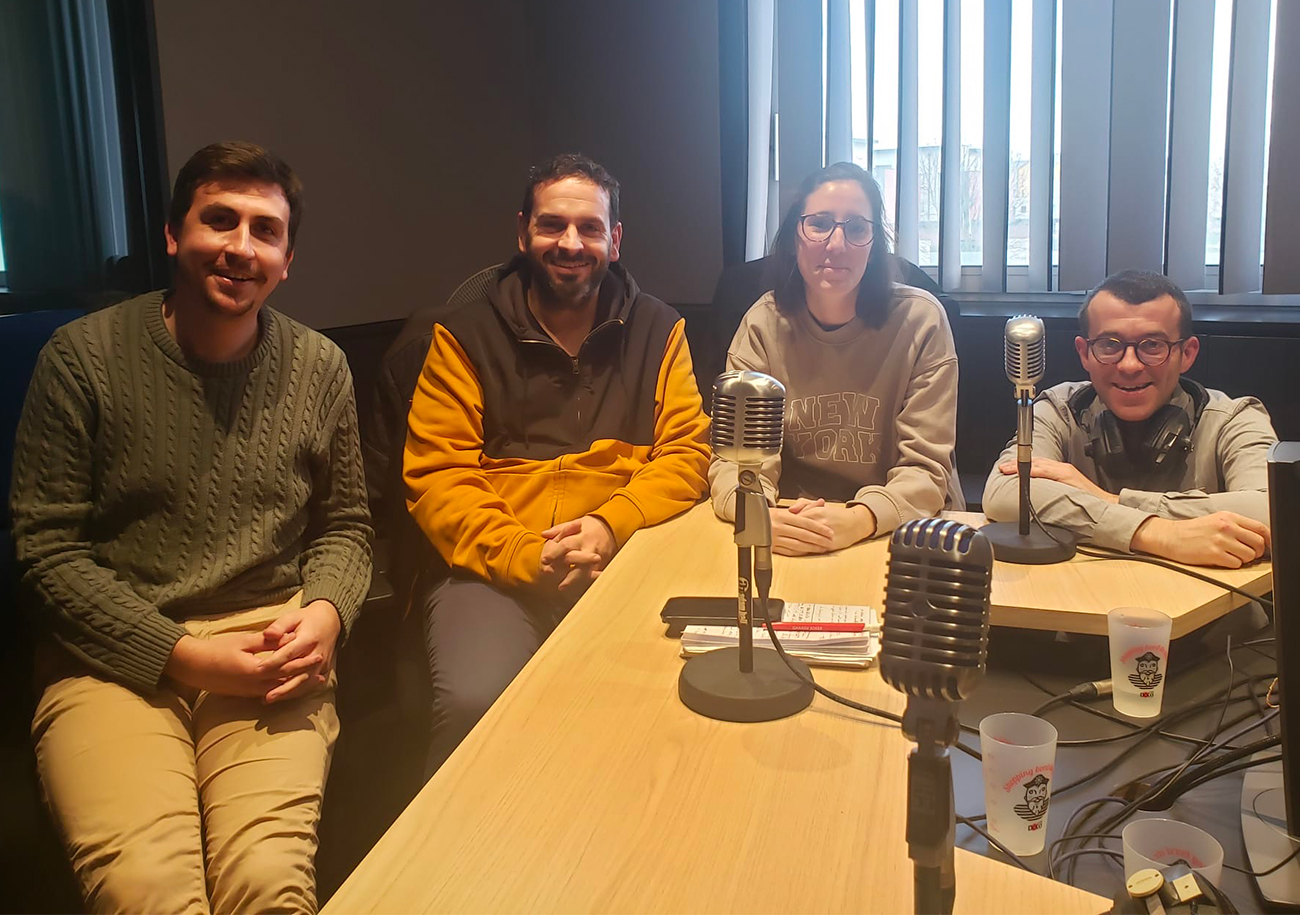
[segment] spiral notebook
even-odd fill
[[[815,666],[867,668],[879,650],[880,616],[875,608],[868,606],[787,602],[780,627],[804,625],[831,624],[843,627],[861,624],[860,631],[779,630],[777,635],[781,645],[789,654]],[[681,639],[682,655],[687,657],[726,647],[733,647],[739,644],[739,628],[734,626],[691,625],[684,628]],[[753,643],[756,649],[773,650],[768,633],[759,625],[753,628]]]

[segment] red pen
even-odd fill
[[[770,625],[774,631],[829,632],[862,632],[866,630],[865,622],[814,622],[777,622]]]

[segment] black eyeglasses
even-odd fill
[[[863,247],[871,243],[874,235],[874,223],[862,216],[853,216],[846,220],[838,221],[829,213],[813,213],[800,216],[799,223],[802,234],[809,242],[820,244],[828,241],[836,228],[842,228],[846,242],[857,247]]]
[[[1112,335],[1105,335],[1088,340],[1087,344],[1092,355],[1099,363],[1107,365],[1118,364],[1124,359],[1130,346],[1134,349],[1140,362],[1148,366],[1159,366],[1167,361],[1173,347],[1181,345],[1186,342],[1186,338],[1171,341],[1155,337],[1146,337],[1134,342],[1128,342]]]

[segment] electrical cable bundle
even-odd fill
[[[1050,697],[1031,713],[1037,716],[1065,704],[1127,728],[1125,732],[1101,737],[1058,740],[1058,750],[1133,740],[1126,748],[1097,769],[1053,791],[1054,797],[1081,787],[1116,767],[1154,737],[1192,745],[1195,749],[1181,762],[1151,770],[1117,787],[1115,793],[1087,801],[1069,818],[1061,836],[1048,845],[1049,875],[1054,878],[1060,865],[1069,864],[1068,882],[1072,882],[1078,858],[1096,854],[1121,862],[1122,854],[1099,843],[1120,837],[1113,831],[1138,810],[1166,810],[1183,794],[1209,781],[1253,767],[1279,761],[1280,755],[1251,759],[1258,752],[1281,744],[1281,738],[1268,731],[1279,711],[1264,706],[1270,690],[1259,691],[1259,682],[1273,679],[1273,674],[1236,677],[1232,651],[1249,648],[1272,661],[1271,657],[1254,647],[1274,641],[1271,637],[1253,639],[1234,648],[1229,640],[1226,653],[1230,680],[1221,697],[1189,703],[1141,725],[1084,703],[1109,695],[1109,681],[1088,681],[1056,695],[1023,673],[1024,679]],[[1158,558],[1079,547],[1077,552],[1103,559],[1146,562],[1176,571],[1272,607],[1272,601]],[[1220,713],[1212,732],[1200,738],[1175,732],[1171,727],[1217,705]],[[955,819],[983,837],[1014,864],[1033,873],[1037,871],[988,833],[980,824],[985,815],[959,816]],[[900,715],[843,697],[813,682],[814,690],[836,703],[899,724]],[[767,623],[768,576],[758,575],[757,608],[760,621]],[[1266,871],[1257,873],[1225,863],[1226,868],[1253,876],[1266,876],[1300,856],[1300,847]],[[1093,831],[1084,831],[1097,813],[1105,805],[1118,805],[1120,809],[1104,818]],[[1237,747],[1233,742],[1262,726],[1269,735]],[[786,653],[769,625],[768,634],[778,655],[789,664]],[[1252,708],[1229,719],[1228,708],[1246,701]],[[979,760],[979,752],[957,741],[956,748]],[[1051,536],[1030,504],[1035,523]],[[1058,853],[1057,849],[1076,841],[1078,848]],[[977,733],[979,728],[962,723],[962,732]],[[1221,738],[1225,729],[1237,728]],[[1244,693],[1233,696],[1244,685]],[[1095,840],[1100,847],[1088,847]]]
[[[1068,820],[1060,837],[1049,845],[1049,875],[1055,877],[1060,866],[1068,864],[1067,882],[1072,882],[1077,858],[1088,855],[1101,855],[1121,861],[1119,853],[1101,846],[1101,842],[1120,838],[1114,831],[1137,811],[1168,810],[1181,795],[1209,781],[1252,767],[1278,761],[1281,757],[1273,755],[1252,760],[1253,755],[1280,744],[1281,738],[1271,734],[1237,747],[1234,742],[1256,728],[1267,727],[1279,714],[1260,705],[1259,682],[1268,678],[1259,675],[1236,678],[1232,657],[1233,648],[1229,642],[1226,655],[1229,666],[1229,684],[1220,698],[1188,704],[1135,731],[1144,731],[1142,737],[1102,768],[1057,790],[1056,795],[1078,787],[1117,765],[1147,739],[1158,735],[1179,739],[1186,739],[1163,731],[1164,727],[1218,704],[1220,713],[1213,729],[1182,762],[1153,769],[1116,787],[1111,794],[1091,800],[1080,806]],[[1271,873],[1300,855],[1299,849],[1266,872],[1257,873],[1225,863],[1224,867],[1256,877]],[[1231,704],[1250,701],[1253,708],[1230,720],[1225,720]],[[1116,805],[1120,809],[1106,816],[1092,829],[1088,825],[1106,805]],[[1079,843],[1076,849],[1057,852],[1072,841]],[[1244,648],[1272,640],[1258,639],[1237,648]],[[1241,686],[1246,687],[1246,695],[1233,696]],[[1223,736],[1225,729],[1236,728]],[[1095,841],[1099,847],[1088,847]]]

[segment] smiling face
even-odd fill
[[[796,261],[808,292],[818,291],[838,296],[855,293],[866,269],[874,240],[860,247],[846,243],[843,227],[837,227],[824,242],[811,242],[799,229],[796,244]],[[827,214],[839,223],[854,217],[861,217],[873,222],[877,219],[862,185],[856,180],[838,179],[821,183],[805,200],[801,215]]]
[[[1157,366],[1144,365],[1138,358],[1135,347],[1128,347],[1120,361],[1113,365],[1102,364],[1094,358],[1084,337],[1075,337],[1076,350],[1102,403],[1120,420],[1128,422],[1143,422],[1169,402],[1181,374],[1191,368],[1199,351],[1199,341],[1194,336],[1171,348],[1167,361]],[[1087,308],[1090,338],[1113,336],[1130,344],[1149,337],[1171,341],[1179,340],[1180,314],[1178,304],[1172,296],[1164,295],[1135,306],[1104,290],[1096,294]]]
[[[290,206],[278,184],[252,181],[216,181],[198,186],[180,228],[165,227],[168,254],[176,258],[176,290],[188,300],[202,302],[211,313],[236,319],[259,309],[279,282],[287,278],[292,256],[288,239]]]
[[[618,261],[622,230],[621,222],[610,226],[610,200],[605,190],[585,177],[567,176],[535,188],[532,212],[526,220],[521,211],[518,217],[519,250],[526,255],[542,305],[582,305],[598,289],[612,261]]]

